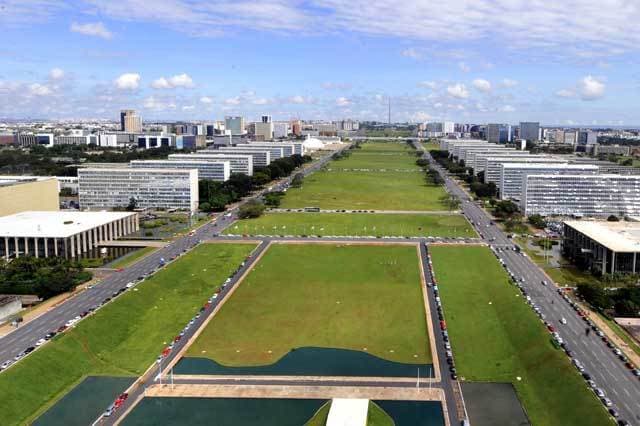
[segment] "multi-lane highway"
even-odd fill
[[[517,279],[524,279],[522,285],[534,302],[539,306],[547,321],[553,325],[573,353],[573,357],[581,362],[587,372],[613,403],[613,408],[619,413],[619,417],[634,425],[640,425],[640,382],[611,349],[606,346],[602,339],[594,333],[586,333],[586,323],[557,291],[557,288],[546,274],[524,254],[514,250],[514,243],[504,232],[495,225],[485,211],[471,201],[469,196],[448,174],[441,166],[432,160],[432,166],[437,169],[444,178],[447,191],[455,195],[462,201],[461,210],[487,242],[495,248],[501,248],[497,255],[505,262],[505,267],[513,273]],[[432,159],[425,151],[425,158]],[[423,149],[416,143],[417,149]],[[543,280],[549,285],[542,285]]]

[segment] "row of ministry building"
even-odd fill
[[[440,149],[445,150],[456,160],[462,162],[486,183],[495,183],[501,199],[516,202],[525,216],[536,214],[544,216],[605,217],[612,215],[621,216],[631,216],[640,215],[640,169],[591,158],[568,155],[549,155],[533,154],[527,151],[492,143],[482,140],[464,140],[442,139],[440,143]]]

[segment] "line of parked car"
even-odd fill
[[[618,419],[619,415],[612,402],[597,385],[590,374],[586,370],[582,363],[576,358],[574,353],[569,348],[559,333],[551,323],[546,320],[546,317],[537,304],[531,299],[523,285],[525,281],[522,276],[519,280],[512,271],[505,264],[500,257],[500,253],[502,249],[490,246],[493,253],[508,273],[512,283],[519,289],[524,297],[525,302],[529,305],[542,321],[556,344],[564,350],[574,366],[580,373],[586,382],[603,404],[611,416],[617,420],[618,425],[623,426],[630,425],[627,421],[622,419]],[[563,288],[558,288],[557,291],[566,302],[569,303],[576,312],[586,323],[589,330],[593,330],[614,352],[626,365],[632,372],[635,376],[640,377],[640,369],[635,368],[623,354],[588,317],[587,313],[582,310],[578,304],[571,300]],[[567,320],[564,317],[560,319],[561,324],[566,324]],[[540,285],[547,286],[547,282],[543,280]]]
[[[427,280],[427,286],[431,288],[434,294],[436,304],[437,314],[439,321],[439,326],[442,336],[444,344],[447,364],[449,365],[449,372],[452,380],[457,380],[458,378],[449,337],[441,300],[439,294],[439,290],[436,279],[431,257],[429,252],[427,243],[424,243],[426,254],[426,259],[429,270],[431,281]]]
[[[162,374],[161,367],[161,363],[173,352],[183,339],[183,338],[202,316],[207,310],[215,308],[220,299],[220,295],[227,288],[249,259],[251,257],[247,257],[232,273],[221,285],[219,289],[212,294],[194,316],[172,340],[167,346],[163,348],[161,352],[156,359],[156,364],[158,364],[158,374],[153,378],[154,382],[159,380]],[[121,406],[128,397],[128,393],[126,392],[116,398],[116,400],[103,412],[102,417],[109,417]],[[174,260],[175,257],[170,259]]]

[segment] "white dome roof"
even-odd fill
[[[316,138],[313,138],[309,137],[303,142],[305,150],[306,149],[319,149],[323,148],[325,144],[320,140]]]

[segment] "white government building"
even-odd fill
[[[27,211],[7,216],[0,217],[0,255],[6,259],[29,255],[36,257],[45,257],[58,256],[68,258],[95,257],[95,250],[104,242],[111,241],[139,230],[138,213],[125,212]]]
[[[189,160],[182,159],[178,160],[134,160],[129,163],[130,167],[136,169],[142,168],[151,169],[155,168],[170,169],[198,169],[198,179],[208,179],[223,182],[229,179],[231,172],[231,168],[230,161],[216,160],[212,158],[212,161],[191,159]]]
[[[253,155],[227,153],[221,154],[214,150],[200,150],[195,153],[187,154],[171,154],[168,156],[168,160],[173,161],[190,161],[194,160],[199,161],[229,161],[231,173],[242,173],[252,177],[253,173]]]
[[[501,200],[519,200],[522,196],[523,187],[526,182],[526,175],[531,174],[543,174],[547,175],[568,174],[598,174],[598,166],[587,164],[580,165],[566,164],[524,163],[502,163],[500,166],[500,177],[498,186]]]
[[[131,198],[135,199],[139,208],[165,209],[174,209],[190,211],[196,211],[199,203],[198,180],[198,169],[145,169],[123,168],[79,168],[78,173],[78,188],[80,208],[89,210],[108,209],[127,206]]]
[[[624,216],[629,215],[635,216],[640,215],[640,175],[619,175],[615,174],[595,175],[537,175],[527,174],[519,207],[525,215],[539,214],[543,216],[570,216],[579,217],[583,216],[606,217],[610,215]]]

